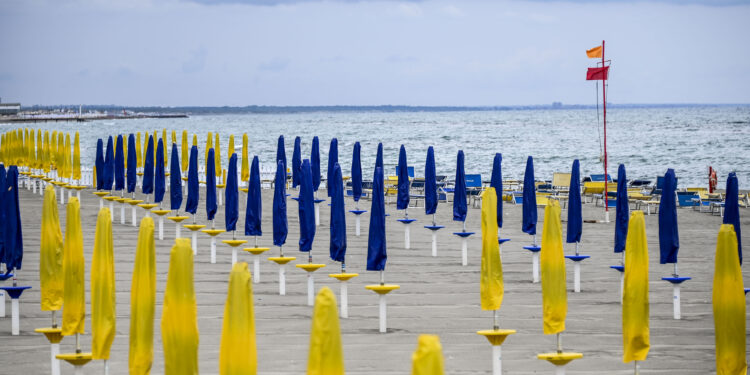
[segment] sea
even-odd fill
[[[532,156],[536,180],[551,180],[553,172],[569,172],[575,158],[580,161],[582,176],[604,173],[603,157],[604,135],[601,112],[593,108],[576,109],[538,109],[439,111],[316,111],[297,113],[233,114],[191,115],[187,118],[107,120],[103,121],[29,124],[29,128],[73,132],[78,131],[81,138],[81,162],[84,167],[94,165],[96,140],[119,134],[161,132],[166,129],[171,142],[171,132],[176,130],[178,147],[183,129],[198,136],[201,166],[208,132],[220,133],[223,163],[228,164],[227,147],[232,134],[239,157],[243,133],[247,133],[249,154],[258,156],[263,170],[274,169],[278,138],[283,135],[286,155],[290,165],[295,137],[301,137],[302,159],[309,158],[313,136],[319,136],[322,170],[325,174],[331,138],[337,138],[339,162],[345,175],[350,175],[353,145],[360,141],[364,179],[371,179],[378,142],[383,144],[385,175],[394,175],[400,146],[405,145],[408,165],[413,166],[417,177],[423,176],[427,147],[434,146],[438,175],[455,176],[457,151],[464,150],[466,174],[481,174],[484,180],[489,180],[494,154],[501,153],[503,179],[522,179],[527,162]],[[744,105],[697,106],[608,108],[606,140],[608,157],[608,172],[616,179],[619,164],[625,165],[628,179],[648,179],[653,181],[672,167],[678,178],[678,187],[707,186],[709,165],[718,171],[719,187],[723,189],[728,172],[737,172],[741,189],[750,189],[750,106]]]

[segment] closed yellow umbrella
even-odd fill
[[[21,152],[19,165],[28,165],[28,156],[29,144],[28,128],[24,128],[21,134],[22,138],[21,147]]]
[[[174,130],[172,130],[171,135],[172,144],[176,144],[177,143],[176,136],[176,131]],[[171,147],[170,148],[171,150]]]
[[[212,132],[208,132],[207,139],[206,148],[204,154],[204,158],[206,165],[206,170],[208,170],[208,153],[209,149],[213,148],[213,134]]]
[[[310,336],[310,342],[307,372],[308,375],[343,375],[345,372],[343,351],[340,330],[336,299],[333,292],[327,287],[323,287],[316,296],[312,318],[312,324]]]
[[[58,210],[54,186],[48,184],[45,189],[42,211],[42,218],[40,240],[40,264],[39,268],[41,296],[41,311],[56,311],[61,309],[63,302],[63,289],[64,285],[63,262],[63,241],[60,226]]]
[[[222,375],[257,374],[257,359],[253,297],[251,278],[247,263],[238,261],[233,267],[229,277],[228,293],[225,305],[220,349],[219,370]]]
[[[198,146],[198,143],[197,134],[193,134],[192,146]]]
[[[503,275],[502,265],[499,253],[497,213],[497,199],[494,188],[490,187],[483,192],[482,197],[481,223],[482,227],[482,251],[480,281],[480,290],[481,306],[483,310],[498,310],[501,306],[504,294]]]
[[[77,130],[74,136],[73,149],[73,156],[72,163],[73,161],[72,172],[72,178],[78,182],[82,178],[81,174],[80,151],[79,132],[78,134]]]
[[[747,373],[746,350],[746,310],[743,279],[739,261],[738,246],[735,230],[732,224],[723,224],[720,228],[717,240],[712,298],[715,332],[716,354],[716,369],[717,375],[743,375]]]
[[[228,147],[228,155],[227,153],[228,163],[231,158],[231,157],[235,152],[234,137],[233,133],[232,135],[230,135]]]
[[[431,335],[423,334],[418,337],[418,345],[412,356],[412,375],[440,375],[444,374],[444,361],[442,353],[442,348],[438,335]]]
[[[50,144],[49,131],[44,131],[43,151],[42,149],[43,155],[43,164],[42,168],[45,173],[49,173],[50,171],[51,158],[50,151]]]
[[[56,157],[58,168],[58,178],[62,177],[65,173],[65,162],[64,153],[65,155],[64,135],[62,132],[58,132],[57,145],[57,153]]]
[[[564,331],[567,311],[566,275],[562,239],[560,208],[559,203],[551,199],[545,209],[541,251],[540,259],[543,309],[543,334],[556,334]]]
[[[103,207],[99,212],[97,221],[91,271],[91,303],[92,359],[109,359],[110,349],[116,332],[115,305],[115,287],[113,245],[111,215],[109,207]]]
[[[31,168],[35,168],[35,133],[32,129],[29,133],[28,137],[27,154],[26,152],[27,158],[27,167]]]
[[[68,178],[68,179],[72,177],[72,169],[73,169],[72,165],[71,146],[70,137],[69,133],[65,133],[65,143],[63,152],[64,168],[64,178]]]
[[[56,169],[57,159],[56,161],[57,155],[57,131],[55,130],[51,132],[50,139],[50,144],[49,142],[50,147],[49,149],[50,161],[52,169]]]
[[[249,180],[249,168],[248,145],[248,138],[247,133],[243,133],[242,146],[242,153],[241,176],[241,181],[248,182]]]
[[[631,215],[628,226],[628,232],[626,242],[624,279],[622,309],[623,351],[623,362],[642,361],[646,359],[650,348],[649,319],[649,305],[648,248],[644,217],[642,211],[634,211]]]
[[[164,162],[164,167],[168,169],[168,158],[170,154],[171,153],[166,150],[171,150],[171,147],[168,147],[169,143],[167,143],[167,133],[166,128],[163,128],[162,134],[162,138],[164,150],[163,154]],[[156,143],[156,137],[155,139],[155,147],[157,147],[158,143]]]
[[[221,150],[220,137],[218,131],[215,135],[215,169],[216,177],[218,177],[222,176],[221,159]],[[222,180],[222,183],[224,183],[224,180]]]
[[[188,147],[188,134],[187,130],[183,130],[182,134],[181,147],[181,170],[184,174],[187,172],[189,160]]]
[[[141,133],[137,132],[135,140],[136,154],[137,164],[137,168],[142,168],[143,166],[143,157],[141,145]]]
[[[80,218],[80,203],[77,197],[71,197],[67,205],[66,216],[66,230],[64,242],[63,259],[64,286],[63,295],[63,310],[62,335],[65,336],[84,333],[85,313],[85,295],[84,276],[85,270],[82,232]]]
[[[193,254],[189,238],[177,238],[170,254],[170,261],[166,287],[164,295],[163,310],[161,321],[161,329],[164,357],[165,375],[183,375],[198,374],[198,352],[199,336],[197,322],[197,311],[193,279]]]
[[[155,311],[156,276],[154,233],[154,221],[149,215],[141,220],[131,285],[129,351],[129,370],[131,375],[149,375],[153,360],[154,319]]]
[[[122,141],[123,146],[124,168],[126,172],[127,170],[128,150],[128,139],[129,135],[125,134],[124,136],[123,134],[123,143]]]
[[[38,128],[37,132],[36,147],[36,157],[35,155],[36,163],[36,168],[41,169],[43,169],[44,152],[43,143],[43,137],[42,130]]]

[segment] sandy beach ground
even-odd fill
[[[491,372],[491,346],[475,331],[492,328],[492,312],[480,310],[479,299],[479,271],[481,249],[480,210],[469,208],[467,228],[478,233],[469,239],[469,266],[460,266],[460,240],[450,233],[461,230],[460,223],[451,221],[452,206],[440,203],[436,222],[447,227],[438,233],[438,258],[431,257],[431,235],[423,226],[431,223],[421,207],[409,209],[410,216],[419,220],[411,226],[411,250],[404,250],[404,228],[396,219],[403,216],[392,204],[387,206],[388,258],[386,281],[402,287],[388,296],[388,334],[378,333],[378,297],[363,286],[378,282],[378,273],[365,271],[369,213],[362,215],[362,237],[354,236],[354,217],[347,213],[348,239],[347,271],[361,274],[349,283],[350,318],[340,320],[347,372],[351,374],[410,374],[411,358],[420,333],[440,335],[447,374],[485,374]],[[657,215],[646,216],[649,252],[651,350],[641,369],[643,374],[708,374],[715,371],[714,336],[711,296],[716,238],[722,218],[684,208],[678,210],[681,248],[679,259],[679,275],[693,277],[682,287],[682,320],[672,320],[672,286],[660,278],[672,273],[672,265],[659,265]],[[584,224],[581,253],[592,256],[582,265],[582,293],[573,293],[573,265],[568,261],[568,306],[567,329],[563,336],[564,350],[584,353],[584,358],[567,366],[569,374],[630,374],[633,366],[622,362],[621,311],[619,300],[620,276],[608,266],[620,263],[620,257],[612,252],[614,224]],[[552,374],[553,365],[536,359],[536,354],[555,350],[555,337],[542,335],[541,284],[531,283],[531,255],[521,248],[532,240],[520,230],[521,205],[505,204],[502,236],[513,239],[502,248],[506,294],[500,313],[500,327],[519,331],[503,344],[503,367],[507,374]],[[312,308],[306,305],[306,272],[290,266],[287,272],[287,296],[278,296],[278,267],[265,258],[278,255],[278,247],[263,255],[260,284],[254,284],[259,374],[301,374],[306,370]],[[7,305],[8,317],[0,319],[0,373],[49,374],[49,345],[44,336],[32,330],[50,325],[50,313],[40,311],[38,267],[42,198],[22,188],[20,196],[25,254],[19,282],[33,287],[21,296],[21,336],[11,337],[10,301]],[[205,374],[218,373],[219,344],[231,257],[229,246],[218,243],[217,264],[209,264],[209,237],[202,234],[195,263],[195,288],[197,295],[200,338],[200,371]],[[117,330],[110,361],[111,374],[127,374],[130,288],[138,229],[130,225],[130,205],[126,211],[127,225],[121,225],[116,204],[114,230],[117,294]],[[157,242],[157,286],[153,374],[164,373],[160,325],[170,249],[174,242],[174,224],[165,222],[165,239]],[[339,294],[338,281],[327,276],[340,270],[339,264],[329,260],[329,208],[324,202],[313,250],[313,260],[328,265],[315,274],[316,290],[326,285]],[[89,190],[82,191],[82,212],[86,265],[86,300],[90,303],[90,265],[99,201]],[[289,232],[285,254],[299,257],[295,263],[306,261],[306,255],[298,252],[299,227],[296,201],[288,200]],[[258,244],[269,247],[272,235],[271,190],[263,190],[263,235]],[[603,219],[602,207],[584,204],[584,219]],[[103,373],[102,362],[93,362],[84,367],[87,374]],[[90,315],[86,318],[87,335],[82,338],[84,351],[90,350]],[[74,351],[74,337],[67,337],[61,344],[62,352]],[[241,192],[239,228],[244,228],[245,197]],[[741,209],[742,225],[750,229],[750,210]],[[540,208],[538,232],[541,238],[544,210]],[[223,227],[223,207],[219,207],[217,227]],[[72,373],[72,367],[62,362],[63,375]],[[205,223],[203,201],[197,221]],[[240,252],[240,261],[252,262],[250,255]],[[566,255],[574,253],[574,244],[565,244]],[[59,208],[64,234],[65,208]],[[362,201],[359,207],[369,211],[370,201]],[[750,243],[747,229],[742,242]],[[347,210],[355,207],[347,198]],[[227,233],[218,239],[232,238]]]

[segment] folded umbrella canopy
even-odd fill
[[[0,263],[4,263],[6,267],[6,273],[10,273],[14,269],[20,270],[22,268],[23,248],[22,228],[18,192],[18,171],[17,166],[11,165],[7,171],[4,181],[0,178],[0,209],[2,213],[0,217],[3,223],[1,247],[0,252]]]
[[[410,183],[408,171],[406,151],[403,143],[400,147],[397,171],[398,182],[397,183],[397,210],[408,209],[410,197],[409,191],[410,189]]]
[[[164,158],[165,154],[164,143],[164,139],[159,139],[156,154],[155,179],[155,187],[154,192],[155,196],[154,203],[161,203],[164,197],[166,188]]]
[[[501,260],[499,252],[498,231],[498,227],[497,218],[495,212],[497,196],[493,186],[483,192],[482,201],[481,221],[482,235],[482,253],[480,275],[480,292],[481,306],[483,310],[498,310],[501,306],[504,295],[503,273]]]
[[[369,271],[384,271],[387,259],[386,242],[386,228],[385,217],[384,192],[384,185],[383,171],[381,167],[376,167],[373,178],[372,198],[371,215],[369,227],[367,261],[367,265],[366,269]]]
[[[418,345],[412,356],[412,375],[444,375],[444,361],[442,353],[442,348],[438,335],[431,335],[423,334],[418,337]]]
[[[42,217],[40,241],[40,254],[39,275],[41,294],[41,311],[56,311],[61,309],[63,301],[64,277],[62,266],[63,258],[63,242],[59,219],[55,190],[53,185],[48,184],[45,189],[42,211]]]
[[[114,181],[114,172],[115,167],[114,154],[114,148],[112,135],[108,137],[107,145],[104,162],[104,171],[103,175],[104,179],[103,184],[104,182],[103,190],[112,190]]]
[[[237,157],[236,153],[232,153],[230,159],[228,169],[228,175],[225,190],[225,231],[235,231],[239,214],[238,210],[239,210],[237,170]]]
[[[313,189],[317,192],[319,188],[321,182],[320,159],[319,144],[319,140],[316,135],[313,139],[311,149],[311,167],[313,182]]]
[[[568,202],[567,224],[566,243],[577,243],[581,241],[582,231],[582,207],[580,183],[580,170],[579,159],[574,159],[572,167],[569,187]]]
[[[632,361],[642,361],[646,359],[650,346],[648,285],[649,281],[648,272],[648,249],[643,211],[636,211],[631,215],[626,244],[626,258],[622,304],[623,359],[625,363]]]
[[[182,183],[180,167],[180,163],[177,146],[174,142],[172,148],[170,166],[170,210],[178,210],[181,206],[183,198]]]
[[[135,151],[135,136],[131,133],[128,138],[128,149],[131,151],[128,153],[127,168],[127,193],[134,193],[137,183],[137,154]]]
[[[345,371],[344,366],[344,359],[336,299],[333,292],[327,287],[323,287],[316,296],[312,318],[312,324],[310,332],[310,341],[307,371],[307,375],[344,375]]]
[[[533,160],[532,156],[528,156],[524,177],[522,201],[522,232],[532,235],[536,235],[537,214],[537,210],[534,173]]]
[[[438,199],[436,179],[436,172],[434,150],[432,146],[428,146],[425,169],[425,215],[435,215],[438,204]]]
[[[125,160],[123,139],[122,135],[117,135],[116,149],[114,163],[115,166],[114,171],[115,190],[119,191],[125,189]]]
[[[96,360],[100,359],[107,360],[110,356],[110,350],[116,331],[115,273],[114,264],[113,244],[111,214],[109,208],[105,207],[99,211],[96,228],[91,269],[91,321],[92,343],[92,358]]]
[[[383,147],[382,143],[379,143],[377,149],[376,158],[376,162],[375,167],[383,169]]]
[[[144,158],[144,173],[142,181],[142,193],[147,195],[154,193],[154,138],[147,134],[148,140],[146,150]]]
[[[224,311],[219,357],[219,374],[224,375],[257,374],[257,358],[256,337],[251,276],[246,262],[237,262],[233,267],[229,277],[228,290]]]
[[[135,140],[136,144],[137,165],[138,169],[143,167],[143,152],[145,152],[145,148],[141,148],[141,133],[137,131]],[[144,142],[147,142],[148,135],[144,135]]]
[[[298,208],[300,224],[300,229],[299,250],[303,252],[310,252],[316,231],[314,207],[314,200],[312,184],[312,174],[309,160],[305,159],[301,164],[300,173],[300,184],[299,203]]]
[[[187,130],[183,130],[181,140],[181,170],[184,174],[188,169],[189,159],[188,133]]]
[[[287,162],[285,150],[284,137],[283,135],[280,135],[278,139],[277,146],[276,162],[280,161],[283,162],[283,168],[285,174],[287,170]]]
[[[242,153],[241,176],[241,181],[247,182],[249,179],[249,170],[248,147],[248,138],[247,133],[243,133],[242,146]]]
[[[245,221],[245,236],[261,236],[262,234],[261,222],[262,216],[262,200],[259,169],[259,161],[257,156],[254,156],[250,170]]]
[[[185,210],[187,212],[194,215],[196,214],[199,202],[199,189],[198,166],[198,150],[197,146],[192,146],[190,151],[187,187],[187,200]]]
[[[207,138],[205,152],[204,159],[206,166],[206,171],[208,168],[208,154],[209,150],[213,148],[213,133],[208,131]]]
[[[273,211],[273,244],[276,246],[281,246],[285,243],[288,232],[288,225],[286,209],[286,192],[285,187],[286,175],[283,161],[279,160],[277,163],[277,169],[274,182]]]
[[[333,166],[338,163],[338,143],[337,138],[333,138],[330,143],[329,150],[328,158],[327,179],[326,177],[327,194],[330,198],[331,195],[330,188],[330,181],[332,177],[333,171]]]
[[[334,166],[332,178],[330,185],[331,189],[331,209],[330,240],[329,250],[331,259],[340,262],[345,263],[345,257],[347,246],[345,213],[344,190],[341,169],[337,162]]]
[[[615,242],[614,253],[620,253],[624,251],[626,246],[626,239],[628,235],[629,219],[629,207],[627,191],[627,182],[625,166],[621,163],[618,168],[618,178],[616,202]]]
[[[301,137],[297,136],[294,142],[294,147],[292,161],[292,187],[295,188],[300,185],[300,177],[301,157]]]
[[[746,347],[746,301],[743,291],[744,287],[742,273],[736,250],[737,246],[737,238],[731,224],[722,224],[717,239],[712,297],[715,332],[716,364],[716,374],[747,374]]]
[[[670,168],[665,173],[661,199],[660,199],[658,219],[659,226],[660,260],[660,264],[676,263],[679,249],[679,240],[677,216],[676,203],[676,187],[677,181],[675,175],[674,170]]]
[[[352,184],[352,195],[355,202],[359,201],[362,195],[362,181],[361,158],[361,147],[359,142],[355,142],[353,149],[351,178]]]
[[[74,137],[73,150],[73,160],[72,158],[73,165],[72,174],[73,172],[72,178],[77,181],[81,180],[81,174],[80,153],[80,149],[79,134],[80,133],[76,132]],[[44,167],[44,168],[48,168],[48,165]],[[42,152],[39,149],[38,152]],[[41,146],[41,144],[38,145]]]
[[[728,174],[725,195],[725,204],[723,222],[725,224],[732,224],[737,238],[737,247],[739,258],[739,262],[741,265],[743,259],[742,252],[741,240],[740,217],[738,197],[739,197],[738,186],[738,181],[735,171]]]
[[[66,208],[66,228],[63,253],[63,271],[64,277],[62,327],[62,335],[66,336],[84,333],[86,307],[85,298],[85,265],[83,243],[83,239],[80,216],[80,203],[77,197],[71,197]]]
[[[467,195],[465,175],[464,164],[464,154],[462,150],[459,150],[457,156],[457,161],[455,182],[453,206],[453,220],[458,221],[465,222],[467,214]]]
[[[147,215],[141,221],[136,251],[131,285],[130,306],[129,353],[129,368],[130,374],[139,375],[149,375],[153,361],[154,319],[155,312],[156,282],[155,247],[154,238],[154,220]]]
[[[217,203],[216,181],[215,168],[215,161],[214,150],[212,147],[208,152],[206,176],[206,204],[207,220],[213,221],[218,208]]]
[[[566,271],[563,250],[560,206],[556,200],[551,200],[545,209],[541,251],[541,274],[543,309],[543,334],[556,334],[564,331],[567,311]]]
[[[222,176],[221,159],[221,150],[220,137],[218,131],[215,135],[215,140],[214,151],[215,155],[214,160],[214,167],[215,177],[219,178]]]
[[[104,161],[103,142],[101,138],[97,140],[94,170],[96,186],[96,190],[102,190],[104,185],[104,174],[103,174],[105,166]],[[54,156],[54,152],[49,155]]]
[[[503,223],[503,209],[502,200],[503,189],[502,182],[502,171],[501,166],[502,160],[502,156],[500,153],[496,153],[493,160],[493,169],[492,167],[490,186],[495,189],[497,204],[496,217],[497,215],[497,224],[500,229]]]
[[[193,278],[193,254],[189,238],[177,238],[171,250],[169,266],[161,320],[161,332],[164,357],[164,375],[175,375],[198,374],[198,354],[199,336],[197,320],[197,309]]]

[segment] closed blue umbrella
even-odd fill
[[[378,167],[382,169],[383,167],[383,147],[382,143],[379,143],[377,148],[376,161],[375,167],[378,168]]]
[[[458,221],[465,222],[467,214],[467,194],[464,165],[464,154],[462,150],[459,150],[457,156],[457,161],[455,182],[453,206],[453,220]]]
[[[115,190],[119,191],[125,189],[125,166],[123,138],[121,134],[117,136],[116,149],[114,163],[115,167],[114,170],[114,174]]]
[[[618,179],[616,203],[615,241],[614,252],[619,254],[625,250],[626,240],[628,229],[628,225],[630,217],[627,190],[627,182],[625,166],[621,163],[618,168]]]
[[[300,229],[299,250],[303,252],[308,252],[311,250],[316,230],[314,206],[314,199],[312,185],[312,173],[309,159],[302,160],[300,172],[300,189],[298,210],[300,223]]]
[[[225,190],[225,200],[226,204],[225,209],[225,230],[228,231],[236,231],[236,224],[238,220],[239,213],[238,203],[239,205],[238,194],[237,161],[237,154],[233,153],[230,158],[227,174],[227,178]]]
[[[329,149],[328,160],[327,176],[326,180],[327,188],[327,194],[330,198],[331,195],[330,188],[330,181],[332,177],[333,171],[333,166],[338,163],[338,143],[337,138],[333,138],[330,143]]]
[[[170,165],[170,210],[179,210],[183,201],[183,197],[181,173],[178,146],[173,142],[172,147]]]
[[[104,185],[104,168],[105,170],[104,159],[103,144],[102,139],[98,139],[96,147],[95,163],[96,175],[96,190],[102,190]]]
[[[185,211],[193,215],[195,215],[197,211],[199,202],[199,188],[198,165],[198,147],[194,145],[191,147],[189,159],[187,189],[187,199]]]
[[[137,183],[137,157],[135,142],[135,136],[131,133],[128,138],[128,150],[132,150],[128,153],[127,168],[127,193],[134,193]]]
[[[534,235],[536,234],[537,215],[537,206],[535,188],[535,183],[533,161],[532,156],[528,156],[524,177],[522,203],[522,231],[527,234]]]
[[[397,175],[398,179],[397,192],[397,210],[408,209],[410,197],[409,195],[410,185],[408,171],[406,151],[403,143],[400,148]]]
[[[738,249],[740,264],[742,263],[742,256],[741,237],[739,208],[738,197],[738,180],[735,172],[730,172],[727,178],[726,191],[725,207],[723,221],[724,224],[733,224],[737,239]]]
[[[351,179],[352,183],[352,195],[355,202],[357,202],[360,200],[362,193],[362,180],[361,157],[361,147],[359,142],[355,142],[353,150]]]
[[[579,159],[574,159],[572,167],[569,187],[568,202],[567,224],[566,243],[577,243],[581,241],[582,231],[582,207],[580,183],[580,168]]]
[[[149,136],[146,151],[146,155],[144,161],[144,172],[142,184],[142,193],[148,195],[154,192],[154,141],[152,136]]]
[[[5,174],[4,178],[0,177],[0,205],[1,203],[0,211],[2,215],[3,226],[2,231],[0,258],[0,263],[6,264],[6,275],[15,269],[21,269],[22,265],[23,253],[22,229],[18,193],[18,168],[14,165],[8,168],[7,173],[0,171],[0,175]]]
[[[278,139],[277,146],[277,153],[276,158],[277,162],[282,160],[285,175],[286,177],[287,165],[287,161],[285,151],[284,136],[280,135]]]
[[[297,136],[294,142],[294,147],[292,161],[292,187],[295,188],[300,185],[300,172],[299,170],[301,166],[301,137]]]
[[[384,195],[384,179],[382,167],[376,167],[374,173],[373,179],[372,198],[371,215],[369,227],[367,262],[367,271],[384,271],[387,259],[386,244],[386,237]]]
[[[438,204],[438,199],[436,179],[436,168],[435,163],[434,150],[432,146],[428,146],[425,169],[425,215],[435,215]]]
[[[677,257],[679,249],[679,240],[676,205],[676,185],[677,181],[675,175],[674,170],[670,168],[665,173],[661,199],[660,199],[658,220],[659,224],[660,260],[660,264],[673,263],[677,263]]]
[[[259,160],[257,156],[254,156],[251,166],[249,180],[247,201],[245,223],[245,235],[250,236],[261,236],[262,234],[261,224],[262,212],[262,201],[259,168]]]
[[[502,156],[500,153],[496,153],[493,160],[493,166],[491,176],[490,186],[494,188],[496,193],[497,199],[497,214],[496,212],[498,228],[502,228],[503,220],[503,213],[502,196],[503,192],[502,181],[502,171],[501,166],[502,160]]]
[[[285,184],[286,176],[283,162],[279,160],[277,163],[277,169],[274,184],[273,211],[273,244],[280,247],[285,243],[288,232],[288,225],[286,207],[286,195]]]
[[[114,154],[114,147],[113,140],[112,136],[109,136],[108,139],[104,162],[104,182],[103,190],[112,190],[113,185],[114,181],[114,172],[115,167]]]
[[[215,215],[217,211],[217,200],[215,168],[215,155],[214,148],[209,148],[206,172],[206,205],[207,219],[210,221],[214,220]]]
[[[159,139],[156,154],[155,179],[155,187],[154,192],[155,196],[154,201],[156,203],[161,203],[164,197],[166,186],[164,166],[164,144],[163,139]]]
[[[320,161],[319,140],[316,135],[313,139],[311,149],[311,159],[310,157],[313,183],[313,190],[317,192],[319,188],[321,181]]]
[[[331,213],[330,236],[330,242],[329,249],[331,259],[342,263],[342,271],[345,263],[345,255],[347,247],[346,228],[345,214],[344,191],[341,168],[337,162],[334,166],[331,184]]]

